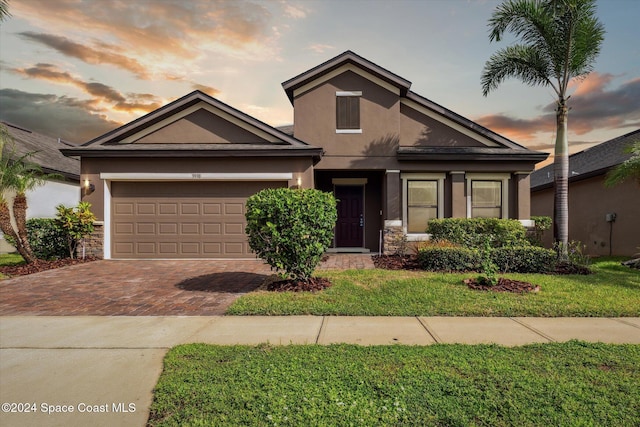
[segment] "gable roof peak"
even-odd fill
[[[293,103],[294,93],[295,89],[299,88],[341,67],[346,64],[352,64],[398,88],[402,97],[410,90],[411,82],[396,74],[357,54],[351,50],[347,50],[342,53],[300,74],[282,83],[283,88],[291,102]]]

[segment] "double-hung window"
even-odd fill
[[[360,99],[362,95],[362,91],[343,91],[339,92],[336,92],[336,133],[361,133],[360,112]]]
[[[427,224],[431,219],[439,218],[443,218],[444,190],[444,181],[445,175],[438,173],[403,173],[401,176],[403,183],[403,215],[404,221],[403,226],[407,235],[413,235],[426,234]]]
[[[510,174],[496,173],[497,174],[475,173],[466,173],[467,185],[467,217],[476,218],[508,218],[509,194],[509,184]]]
[[[407,233],[425,233],[427,228],[428,221],[438,217],[438,184],[437,180],[409,180],[407,183]]]
[[[473,180],[471,183],[471,217],[476,218],[501,218],[503,202],[502,197],[502,181],[493,181]]]

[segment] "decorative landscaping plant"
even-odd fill
[[[312,278],[312,274],[333,239],[335,225],[337,220],[336,199],[332,194],[313,189],[294,189],[280,188],[263,190],[248,198],[246,206],[246,216],[247,222],[246,231],[251,249],[274,269],[281,271],[284,278],[292,279],[283,283],[272,284],[271,289],[288,290],[316,290],[327,285],[326,281]]]

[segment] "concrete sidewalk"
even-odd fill
[[[153,390],[162,369],[162,360],[167,350],[178,344],[200,342],[215,344],[316,344],[349,343],[364,345],[394,344],[423,345],[438,343],[494,343],[510,346],[534,343],[559,342],[574,339],[595,342],[640,344],[640,318],[570,318],[414,317],[334,317],[304,316],[270,317],[234,317],[226,316],[204,317],[65,317],[18,316],[0,318],[0,403],[19,403],[22,410],[27,402],[31,413],[8,413],[0,412],[0,426],[115,426],[142,426],[146,423]]]

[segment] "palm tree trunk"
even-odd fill
[[[13,208],[14,217],[16,222],[18,238],[18,245],[23,248],[16,247],[27,263],[34,262],[36,258],[34,255],[29,243],[26,224],[26,216],[27,204],[26,195],[23,193],[17,193],[14,199]]]
[[[18,252],[24,259],[27,264],[32,263],[36,259],[32,252],[27,239],[22,239],[15,231],[11,223],[10,211],[6,202],[0,202],[0,228],[4,234],[10,236],[15,242],[16,249]],[[26,249],[24,242],[28,243]]]
[[[568,109],[565,99],[561,97],[558,102],[558,107],[556,112],[557,126],[557,131],[555,147],[554,170],[554,239],[558,248],[558,255],[561,260],[565,260],[567,256],[568,232],[568,189],[569,167],[567,126],[568,116]]]

